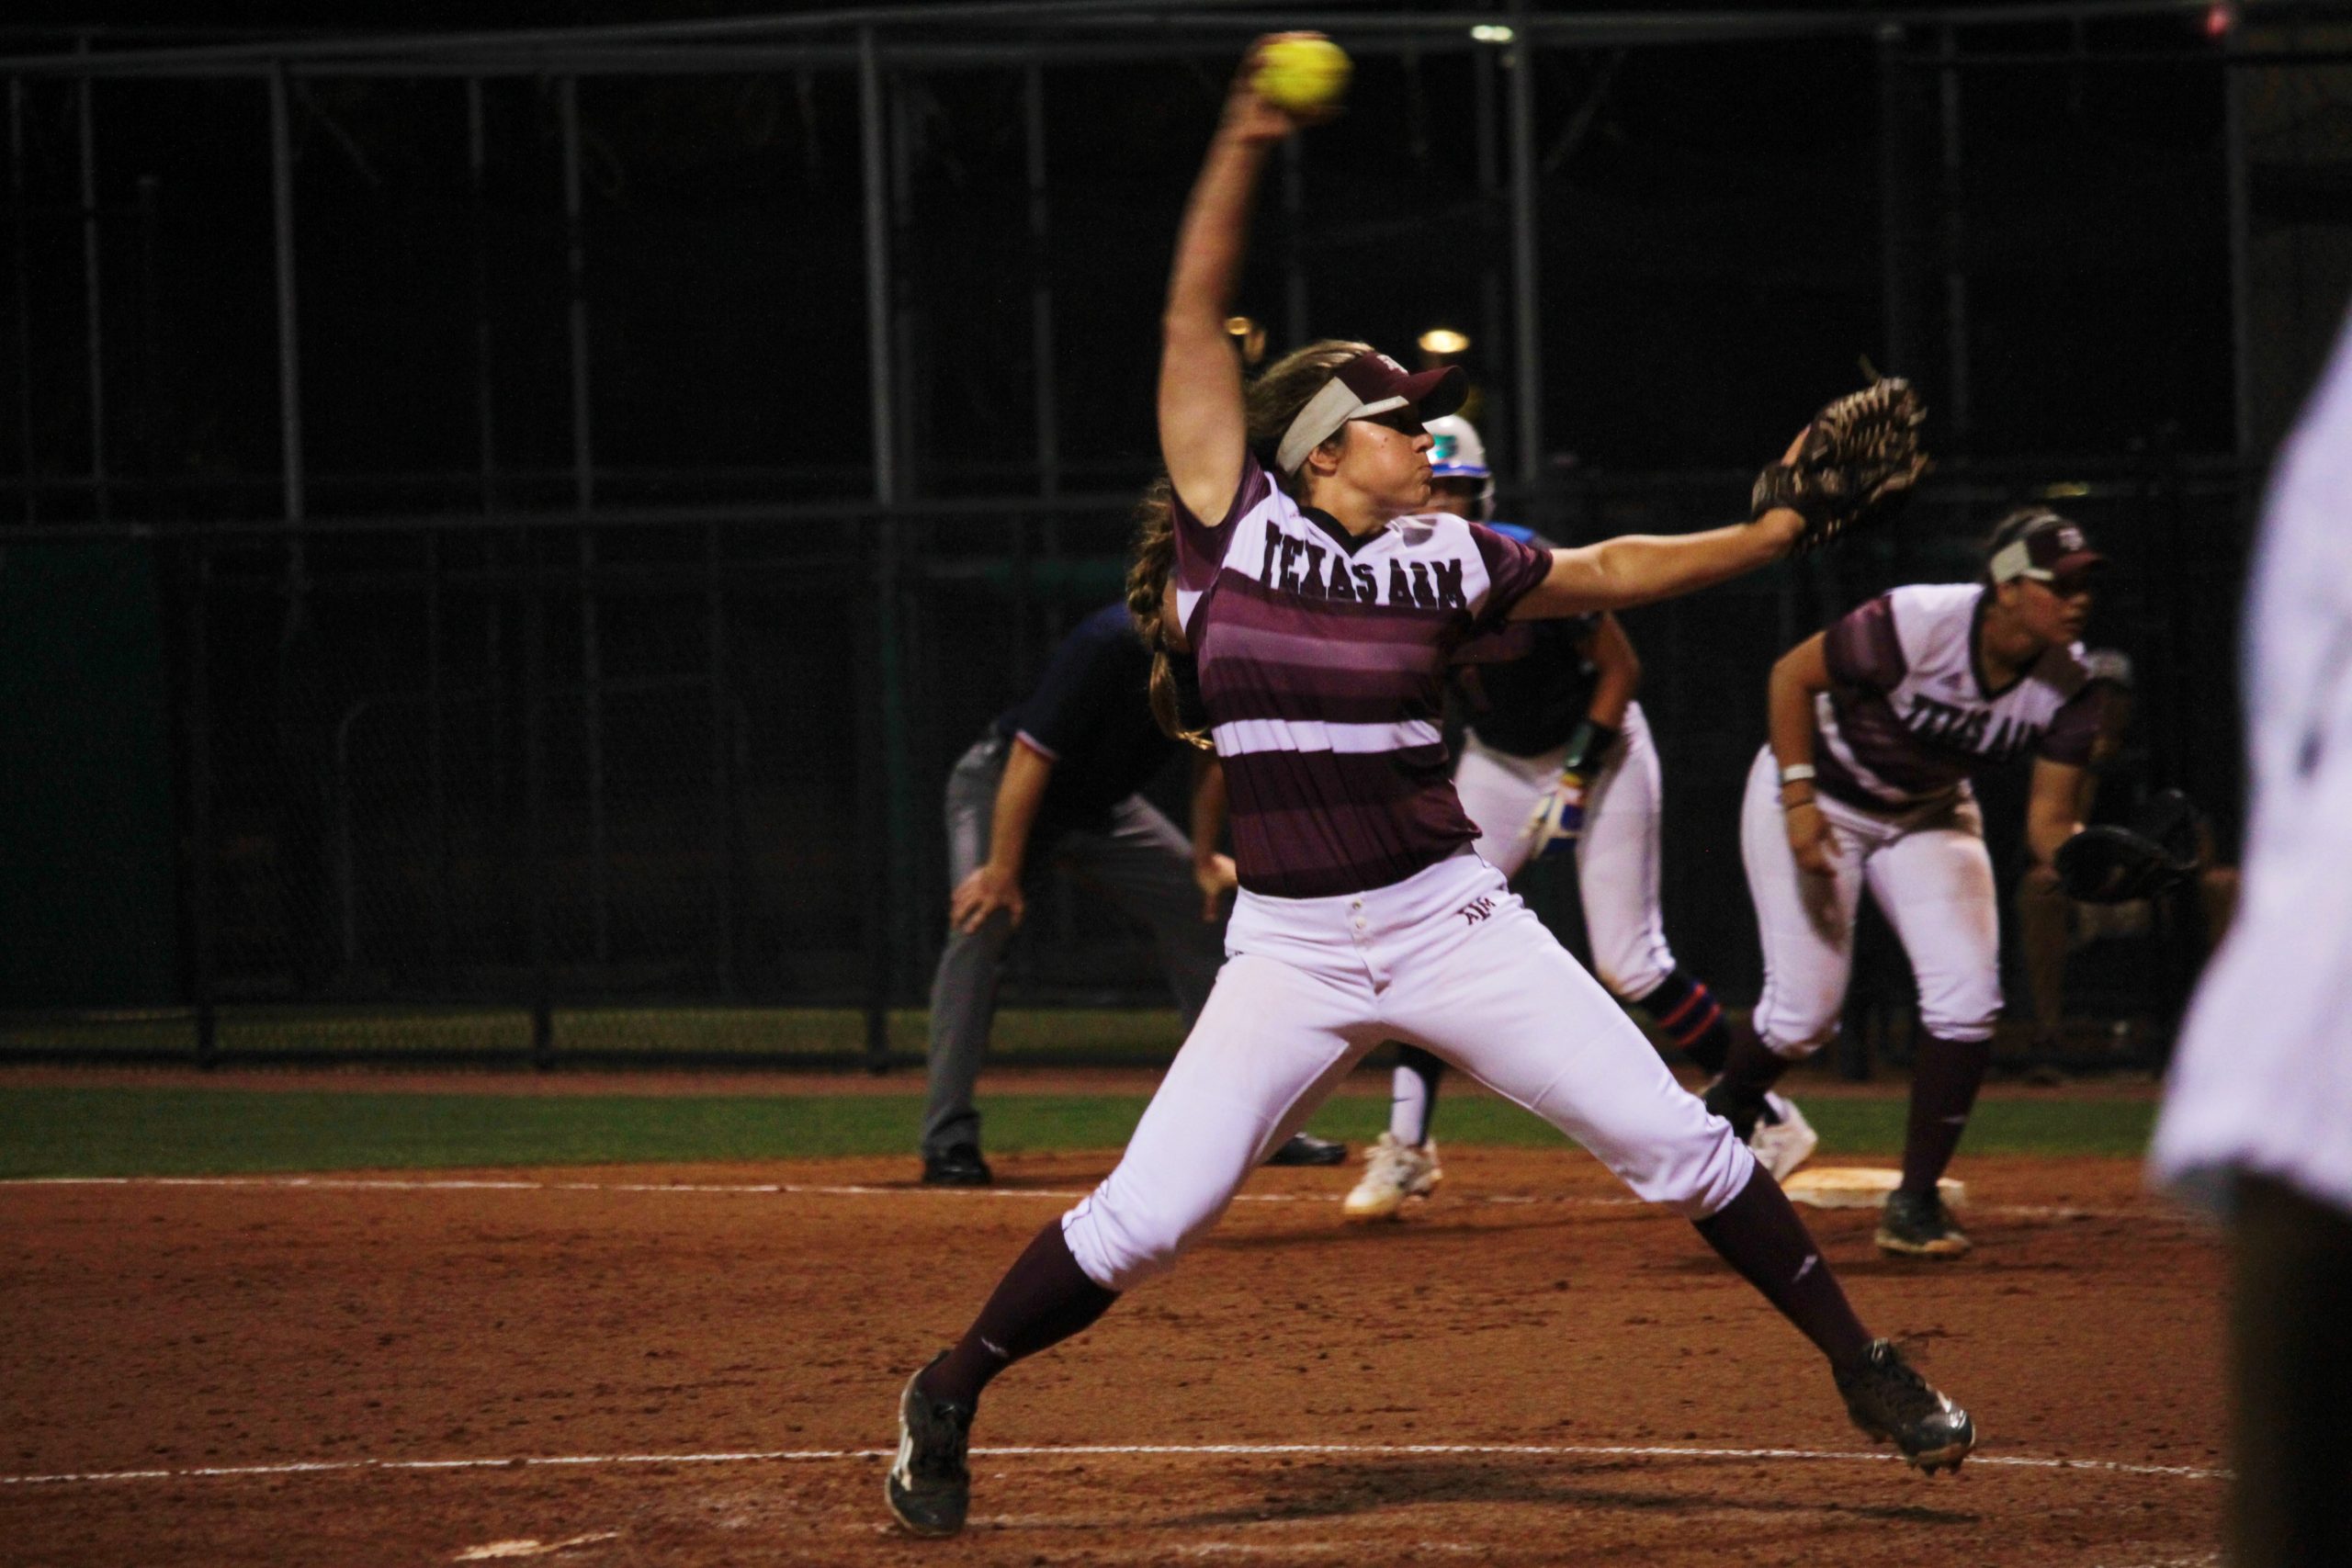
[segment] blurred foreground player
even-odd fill
[[[2230,1221],[2233,1258],[2233,1456],[2226,1561],[2240,1568],[2352,1562],[2352,320],[2347,320],[2327,371],[2282,456],[2269,495],[2246,607],[2243,687],[2248,730],[2251,811],[2238,918],[2198,991],[2177,1048],[2152,1154],[2153,1174],[2215,1205]]]
[[[930,1012],[929,1095],[922,1135],[922,1181],[933,1186],[981,1186],[993,1179],[981,1150],[974,1087],[989,1037],[1002,957],[1045,863],[1057,863],[1150,928],[1189,1032],[1223,962],[1222,899],[1236,886],[1233,862],[1216,849],[1225,818],[1224,778],[1205,758],[1194,773],[1191,840],[1138,793],[1181,748],[1159,728],[1148,703],[1152,658],[1134,630],[1124,602],[1092,612],[1064,639],[1030,697],[998,718],[956,763],[946,791],[952,926],[934,976]],[[1343,1145],[1300,1134],[1275,1150],[1267,1163],[1330,1165],[1346,1157]]]

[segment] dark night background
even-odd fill
[[[1937,379],[1943,340],[1934,73],[1901,71],[1899,245],[1916,260],[1915,344],[1888,342],[1878,45],[1851,38],[1544,52],[1537,58],[1546,430],[1588,465],[1653,469],[1750,463],[1869,352],[1883,366]],[[1959,225],[1973,345],[1969,428],[1939,432],[1946,452],[1993,457],[2107,452],[2167,426],[2194,451],[2233,444],[2220,81],[2194,14],[1971,31],[1971,50],[2037,57],[1963,73]],[[857,97],[849,70],[586,81],[581,90],[598,465],[616,469],[792,468],[795,490],[863,491],[868,447]],[[294,125],[309,465],[322,478],[473,467],[474,254],[483,254],[503,454],[516,467],[569,463],[560,165],[553,89],[531,78],[490,84],[481,200],[469,188],[463,88],[452,80],[303,79]],[[253,81],[101,83],[98,194],[123,236],[108,245],[125,468],[274,475],[277,432],[266,104]],[[907,70],[902,305],[920,323],[910,404],[921,491],[1035,487],[1022,81],[1014,70]],[[1054,68],[1045,126],[1053,207],[1042,270],[1057,294],[1061,446],[1080,471],[1124,484],[1151,464],[1148,387],[1168,239],[1222,90],[1222,60]],[[1504,213],[1479,187],[1473,71],[1468,54],[1363,61],[1348,118],[1307,138],[1304,252],[1310,331],[1401,344],[1441,320],[1484,335],[1483,259],[1505,260]],[[35,333],[35,472],[85,467],[74,91],[29,81],[24,105],[28,265]],[[1283,333],[1286,225],[1270,191],[1245,306]],[[2161,51],[2189,63],[2098,62]],[[2075,69],[2038,59],[2083,49]]]
[[[78,85],[50,69],[11,72],[6,314],[0,334],[0,594],[20,750],[8,779],[20,888],[119,885],[0,981],[17,1003],[653,998],[913,1000],[937,937],[937,784],[978,723],[1021,691],[1064,626],[1111,593],[1127,498],[1149,476],[1156,322],[1174,223],[1246,29],[1194,10],[1172,37],[948,21],[885,29],[900,513],[865,507],[875,490],[859,85],[843,29],[772,35],[760,69],[650,73],[604,49],[578,85],[586,423],[576,425],[560,65],[419,48],[401,66],[298,71],[288,89],[305,523],[287,529],[266,77],[103,75],[91,85],[96,215],[84,222]],[[1731,818],[1771,655],[1871,591],[1969,573],[1973,541],[2005,503],[2055,496],[2095,525],[2120,569],[2095,634],[2141,662],[2143,776],[2192,786],[2234,831],[2233,601],[2262,464],[2341,307],[2347,163],[2328,34],[2278,23],[2247,40],[2286,58],[2245,94],[2247,344],[2236,344],[2224,49],[2200,6],[2014,25],[1966,7],[1947,74],[1939,28],[1872,28],[1889,8],[1845,5],[1807,38],[1544,47],[1533,53],[1544,452],[1504,505],[1564,535],[1701,526],[1738,511],[1747,474],[1869,357],[1928,389],[1939,476],[1900,536],[1635,618],[1678,818],[1668,836],[1669,929],[1729,996],[1755,984]],[[1403,58],[1378,46],[1374,18],[1469,6],[1367,5],[1350,109],[1301,145],[1296,217],[1271,171],[1242,304],[1273,336],[1360,335],[1405,355],[1428,325],[1464,329],[1497,467],[1517,475],[1502,72],[1458,39]],[[13,15],[0,54],[138,48],[763,16],[813,7],[246,7],[214,30],[121,7]],[[1014,981],[1038,997],[1153,997],[1148,956],[1080,899],[1039,923]],[[1032,239],[1023,50],[1042,62],[1046,238]],[[985,63],[921,62],[888,50],[964,41],[1012,51]],[[2015,784],[1987,791],[1999,853],[2013,855]],[[128,715],[104,755],[66,705]],[[469,161],[468,72],[480,73],[481,175]],[[1038,291],[1050,299],[1052,357],[1035,356]],[[1051,389],[1053,461],[1040,455],[1039,386]],[[1090,37],[1150,58],[1072,59]],[[133,959],[89,960],[144,920]],[[57,846],[120,841],[120,863]]]

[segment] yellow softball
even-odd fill
[[[1295,114],[1320,109],[1334,104],[1344,94],[1353,68],[1348,55],[1337,45],[1321,37],[1276,39],[1261,49],[1252,84],[1258,95],[1283,110]]]

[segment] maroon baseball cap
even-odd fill
[[[1456,412],[1466,399],[1469,384],[1461,367],[1453,366],[1410,373],[1396,361],[1376,351],[1367,351],[1339,366],[1331,379],[1301,410],[1283,435],[1277,455],[1277,468],[1283,473],[1295,472],[1309,453],[1351,421],[1411,406],[1424,421]]]
[[[1997,583],[2022,577],[2048,583],[2106,565],[2106,558],[2092,547],[2080,525],[2052,512],[2038,512],[2020,518],[2002,530],[2003,540],[1991,554],[1988,565],[1993,581]]]

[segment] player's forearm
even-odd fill
[[[2089,771],[2042,760],[2036,764],[2027,804],[2025,837],[2034,864],[2052,865],[2059,847],[2083,828],[2084,784]]]
[[[1208,332],[1223,351],[1223,325],[1236,293],[1247,248],[1249,218],[1258,181],[1272,143],[1219,128],[1190,197],[1181,223],[1162,325],[1167,333]]]
[[[1178,241],[1164,313],[1157,419],[1163,459],[1176,495],[1202,521],[1217,525],[1237,484],[1246,450],[1247,431],[1238,357],[1226,339],[1224,328],[1246,253],[1249,208],[1268,145],[1219,130],[1186,209]]]
[[[1004,874],[1017,877],[1024,865],[1027,846],[1049,784],[1054,765],[1053,761],[1017,739],[1010,743],[1005,769],[997,792],[991,819],[989,864]]]
[[[1214,756],[1203,756],[1196,763],[1189,822],[1193,858],[1196,864],[1206,862],[1218,853],[1227,825],[1228,807],[1227,786],[1221,764]]]
[[[1795,512],[1771,511],[1757,522],[1684,536],[1625,536],[1593,546],[1553,551],[1553,566],[1545,579],[1513,609],[1513,618],[1543,618],[1632,607],[1681,596],[1747,574],[1783,557],[1804,524]]]
[[[1770,744],[1778,766],[1783,770],[1813,766],[1815,759],[1815,699],[1829,686],[1821,636],[1817,634],[1783,655],[1773,666],[1768,683],[1768,722]]]
[[[1640,658],[1613,615],[1605,615],[1598,621],[1589,651],[1596,670],[1594,690],[1586,716],[1591,723],[1614,731],[1623,729],[1625,712],[1638,693],[1643,674]]]
[[[2072,814],[2062,813],[2046,816],[2030,811],[2026,835],[2030,852],[2034,865],[2049,866],[2053,863],[2058,849],[2083,826]]]

